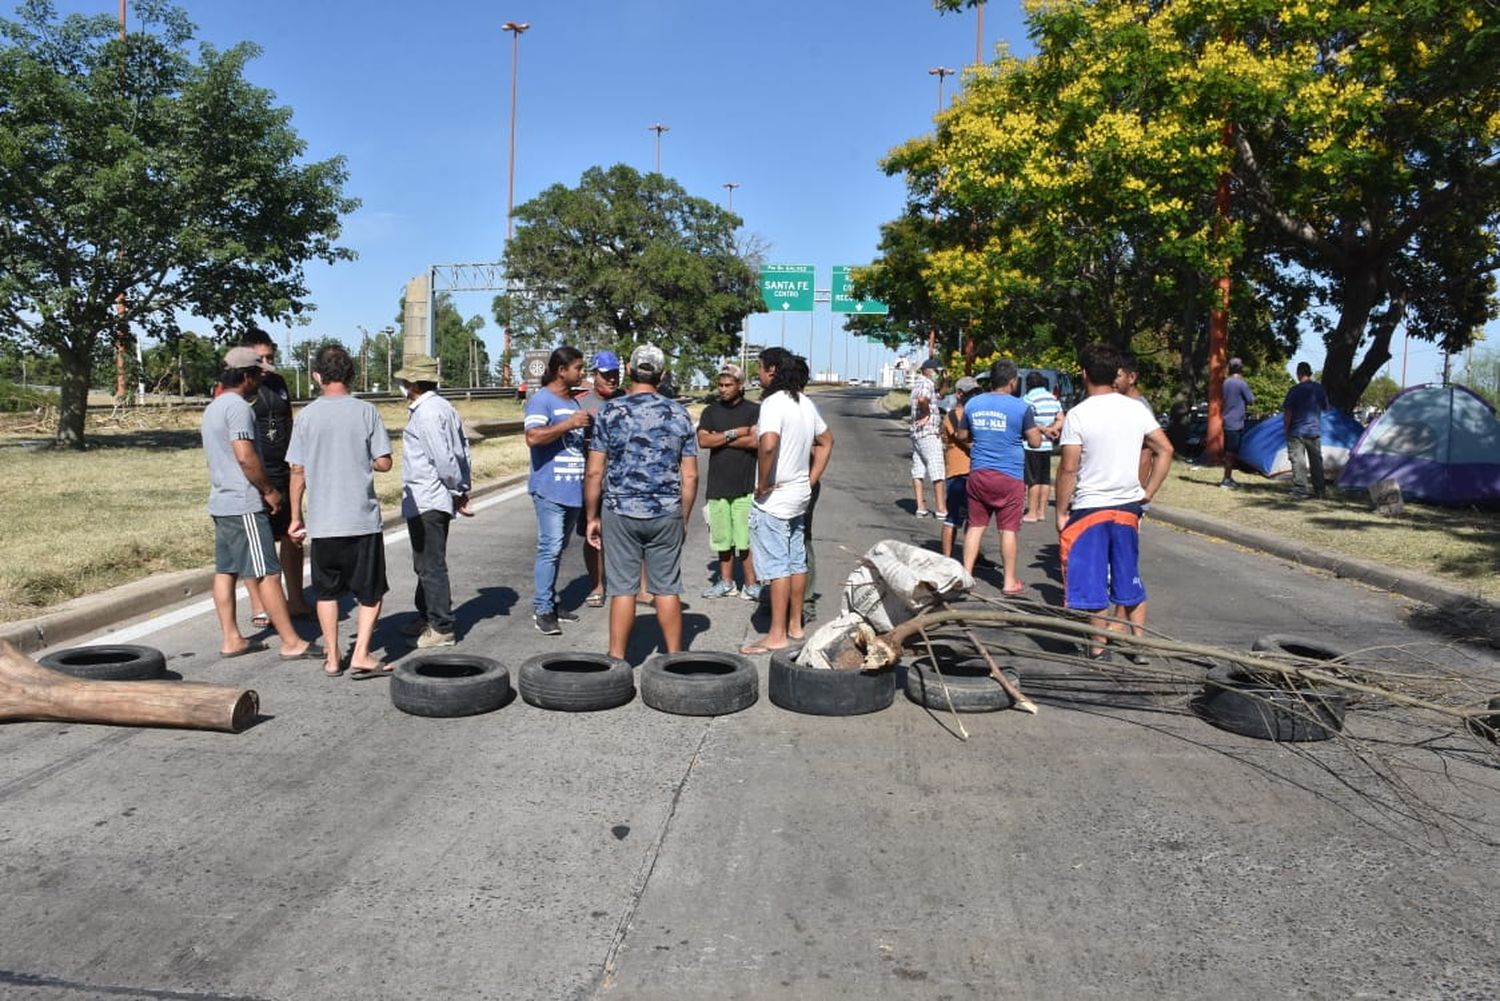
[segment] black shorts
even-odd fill
[[[388,589],[385,562],[385,548],[382,532],[348,537],[325,537],[311,540],[311,583],[317,600],[336,600],[346,591],[352,592],[359,603],[368,606],[379,603]]]
[[[1243,428],[1230,430],[1226,427],[1223,431],[1224,441],[1224,451],[1238,456],[1241,446],[1244,432]]]
[[[1052,453],[1048,451],[1025,451],[1025,472],[1024,481],[1027,486],[1051,484],[1051,460]]]
[[[282,500],[280,508],[275,512],[271,512],[268,506],[266,511],[270,524],[273,539],[279,542],[286,537],[291,518],[291,513],[289,491],[289,481],[268,477],[269,484],[281,493]]]

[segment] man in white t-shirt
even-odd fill
[[[764,654],[803,638],[803,612],[808,566],[804,522],[812,494],[831,457],[832,434],[804,390],[808,379],[807,361],[779,347],[766,349],[760,356],[759,376],[764,392],[757,425],[757,477],[749,524],[753,563],[760,582],[768,584],[771,620],[766,636],[741,648],[743,654]]]
[[[1121,362],[1119,352],[1108,344],[1092,344],[1079,354],[1088,397],[1067,413],[1060,436],[1061,462],[1057,475],[1056,522],[1059,534],[1067,607],[1095,612],[1090,621],[1098,631],[1091,639],[1090,658],[1105,659],[1106,630],[1124,630],[1127,625],[1104,614],[1112,602],[1121,607],[1134,635],[1143,635],[1148,601],[1139,573],[1139,522],[1144,503],[1149,503],[1168,475],[1173,449],[1150,411],[1113,388]],[[1151,470],[1143,487],[1138,471],[1142,447],[1152,452]],[[1129,659],[1142,664],[1145,656],[1133,653]]]

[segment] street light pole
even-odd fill
[[[739,182],[724,182],[722,186],[727,190],[727,210],[733,212],[733,191],[741,185]]]
[[[655,153],[656,160],[655,169],[659,175],[661,172],[661,137],[663,132],[671,130],[669,126],[660,123],[656,123],[648,127],[648,131],[652,131],[656,133]]]
[[[984,9],[984,0],[976,4],[977,20],[976,47],[976,65],[983,63]]]
[[[936,75],[938,82],[938,88],[937,111],[941,114],[943,107],[944,79],[949,75],[953,75],[956,71],[950,68],[939,66],[928,70],[929,75]]]
[[[506,221],[506,250],[513,233],[514,195],[518,50],[519,37],[530,27],[529,23],[508,21],[502,25],[502,30],[512,34],[512,65],[509,141],[507,208]],[[503,331],[501,385],[507,387],[511,385],[510,362],[512,347],[512,336],[507,305],[507,316]],[[508,295],[511,288],[507,270],[506,290]]]

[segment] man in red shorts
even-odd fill
[[[1017,595],[1025,591],[1017,576],[1017,538],[1026,502],[1023,441],[1036,448],[1043,438],[1031,406],[1016,395],[1019,370],[1012,360],[996,360],[991,369],[991,391],[965,401],[963,417],[954,437],[970,442],[971,467],[967,484],[969,518],[964,539],[963,563],[966,571],[972,575],[992,515],[1000,533],[1004,577],[1003,594]]]
[[[1097,633],[1091,637],[1090,658],[1105,659],[1106,630],[1128,627],[1104,614],[1112,602],[1120,607],[1134,635],[1143,635],[1148,601],[1139,571],[1139,523],[1143,503],[1149,503],[1168,475],[1173,449],[1150,410],[1114,388],[1121,361],[1119,352],[1107,344],[1092,344],[1079,353],[1087,398],[1068,412],[1060,435],[1061,461],[1057,475],[1056,517],[1064,576],[1066,607],[1094,612],[1090,620]],[[1151,452],[1150,472],[1143,486],[1139,473],[1141,449]],[[1145,656],[1133,653],[1129,659],[1142,664]]]

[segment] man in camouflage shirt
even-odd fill
[[[681,555],[686,526],[697,492],[696,430],[684,406],[660,395],[657,388],[667,367],[662,349],[645,343],[635,349],[629,360],[627,393],[604,404],[597,417],[586,464],[584,494],[588,544],[604,551],[605,591],[610,603],[609,655],[623,659],[633,625],[643,562],[647,589],[655,598],[654,604],[667,652],[681,650]]]

